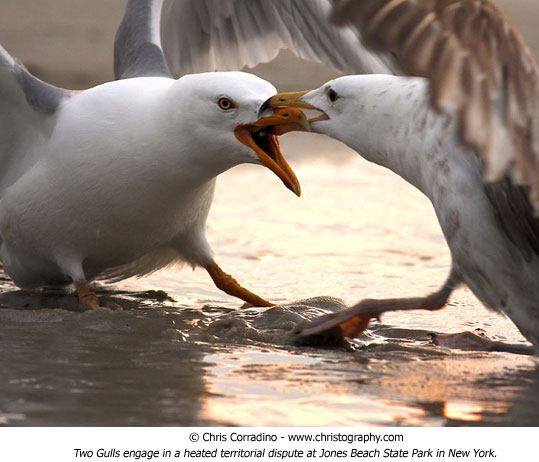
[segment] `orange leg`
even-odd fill
[[[254,306],[265,307],[275,306],[273,304],[256,295],[244,288],[231,276],[226,273],[214,262],[213,262],[205,267],[217,287],[229,295],[239,298]]]
[[[79,300],[79,304],[88,309],[92,309],[99,308],[99,303],[96,295],[90,289],[86,281],[75,282],[75,286]]]

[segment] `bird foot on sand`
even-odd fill
[[[82,298],[79,295],[79,305],[83,311],[95,310],[99,309],[104,310],[119,311],[124,309],[121,305],[109,299],[101,299],[101,302],[94,293],[92,293]]]
[[[100,304],[96,295],[89,287],[86,281],[75,282],[75,286],[78,297],[80,307],[84,310],[92,310],[100,308]]]
[[[531,355],[534,353],[532,347],[527,345],[511,344],[490,339],[484,330],[477,328],[473,332],[468,331],[452,334],[443,334],[431,333],[431,342],[435,345],[453,349],[457,349],[471,351],[504,352],[519,354]]]

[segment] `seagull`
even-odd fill
[[[394,66],[410,76],[380,75],[354,75],[337,78],[312,91],[285,93],[272,96],[262,108],[299,108],[319,111],[317,116],[310,119],[312,130],[342,141],[366,159],[391,170],[421,191],[430,199],[451,252],[452,264],[447,280],[439,290],[429,295],[411,298],[367,299],[346,310],[318,318],[297,330],[300,336],[318,335],[338,329],[346,336],[353,337],[366,328],[371,320],[386,312],[401,310],[438,310],[444,307],[454,289],[466,285],[486,307],[507,315],[532,345],[535,354],[539,353],[539,103],[539,69],[518,31],[493,3],[487,0],[448,0],[443,2],[404,0],[342,1],[333,12],[334,23],[356,31],[363,44],[393,60]]]
[[[287,48],[301,58],[325,64],[344,74],[373,74],[338,79],[308,93],[285,94],[273,98],[260,109],[315,107],[324,112],[310,120],[312,129],[343,141],[369,160],[388,167],[424,192],[432,201],[452,255],[452,267],[445,284],[432,295],[407,299],[365,300],[349,310],[314,321],[300,332],[309,335],[337,328],[352,337],[368,326],[370,319],[388,311],[404,309],[441,309],[457,286],[466,284],[487,307],[507,314],[539,353],[538,263],[539,249],[539,177],[538,173],[539,131],[538,67],[524,41],[507,16],[488,0],[223,0],[167,0],[150,3],[155,19],[161,26],[159,38],[169,67],[195,72],[201,69],[234,70],[272,60],[282,48]]]
[[[289,1],[271,0],[128,0],[114,43],[114,81],[80,92],[54,87],[36,78],[0,46],[0,258],[7,273],[20,288],[33,289],[75,285],[82,306],[98,307],[98,299],[87,284],[96,278],[113,281],[147,274],[173,263],[184,263],[205,268],[218,288],[253,305],[270,306],[268,302],[243,288],[216,264],[204,232],[217,175],[241,163],[259,163],[269,168],[297,195],[301,194],[298,180],[280,152],[276,137],[307,121],[300,110],[277,111],[265,120],[258,120],[259,107],[277,89],[257,77],[236,71],[273,59],[282,48],[289,48],[302,58],[325,63],[343,72],[390,72],[384,59],[364,49],[351,29],[335,27],[327,21],[333,8],[332,0]]]
[[[273,85],[251,74],[240,72],[211,72],[183,75],[178,80],[172,76],[160,47],[153,15],[155,3],[134,1],[129,3],[115,41],[115,69],[117,80],[82,91],[71,91],[49,85],[34,76],[0,47],[0,256],[4,269],[18,287],[30,290],[74,285],[81,306],[95,309],[100,303],[88,283],[97,278],[114,280],[143,275],[173,263],[183,263],[206,269],[218,288],[253,305],[272,306],[269,302],[242,287],[217,264],[205,236],[205,226],[214,191],[216,176],[241,163],[261,164],[274,172],[290,190],[299,196],[300,188],[297,178],[282,155],[272,129],[283,132],[307,121],[301,110],[280,110],[258,121],[259,106],[277,91]]]
[[[430,200],[441,201],[446,194],[453,207],[437,208],[453,257],[453,266],[446,284],[432,296],[367,302],[364,314],[344,310],[341,321],[328,320],[349,335],[367,326],[370,319],[393,309],[430,308],[443,306],[452,290],[459,284],[467,284],[487,306],[507,313],[528,339],[537,346],[537,317],[534,269],[538,246],[534,208],[537,204],[536,167],[537,97],[536,66],[516,29],[488,0],[448,0],[443,2],[404,0],[180,0],[129,0],[115,43],[115,78],[141,82],[143,78],[166,79],[172,87],[172,77],[209,71],[237,70],[273,59],[285,47],[302,58],[326,64],[345,74],[417,74],[425,79],[386,79],[387,86],[396,88],[406,81],[411,87],[404,97],[424,108],[423,124],[415,125],[404,103],[391,117],[396,101],[386,108],[394,123],[367,134],[364,141],[377,142],[373,137],[386,138],[390,126],[417,135],[401,138],[412,145],[427,141],[438,153],[446,140],[449,148],[433,174],[448,173],[456,180]],[[47,157],[36,159],[26,145],[51,147],[59,123],[79,96],[99,93],[96,88],[78,95],[38,82],[2,51],[0,93],[10,106],[2,110],[0,212],[1,258],[11,257],[12,270],[19,269],[20,282],[34,282],[57,265],[57,260],[73,261],[48,244],[28,252],[28,243],[16,238],[11,255],[3,229],[13,229],[13,222],[3,226],[5,192],[35,166],[53,163]],[[102,270],[110,277],[141,275],[178,260],[194,264],[192,253],[178,255],[178,249],[158,246],[130,262]],[[396,144],[386,152],[359,152],[422,185],[426,194],[430,194],[410,157],[399,159],[395,152]],[[304,123],[298,113],[294,123],[279,121],[281,128],[250,128],[244,139],[258,154],[263,133],[281,134]],[[61,285],[74,280],[83,296],[98,265],[90,259],[62,278]],[[130,138],[137,154],[147,145],[153,154],[164,148],[164,134],[153,147],[146,137],[140,144],[125,120],[123,143]],[[135,114],[129,103],[120,116],[100,113],[109,106],[107,97],[94,100],[103,126]],[[347,121],[349,133],[330,133],[353,146],[361,132],[352,119]],[[72,212],[86,227],[91,226],[87,202],[80,210],[70,196]],[[65,181],[74,179],[65,175],[49,184],[47,193],[56,198]],[[206,263],[213,278],[230,284],[230,279]],[[288,187],[294,188],[293,178],[281,159],[281,179],[288,177]],[[330,111],[310,123],[317,130],[334,122],[322,120]],[[122,207],[119,201],[98,205],[118,214]],[[135,105],[143,86],[125,92]],[[96,140],[84,129],[88,142],[79,144],[80,153]],[[114,192],[128,176],[122,169],[115,172],[118,179]],[[79,183],[94,193],[104,180],[99,176],[97,184]],[[25,208],[41,211],[44,202],[23,203]],[[310,329],[323,331],[328,319],[319,319]],[[341,103],[345,100],[336,90],[327,94]],[[190,250],[208,246],[205,242],[185,245]],[[96,227],[93,239],[103,239],[103,231]],[[28,224],[23,218],[15,221],[21,231]],[[141,222],[141,203],[132,207]],[[378,97],[395,95],[384,87]],[[456,199],[467,190],[471,195],[460,202]],[[384,83],[384,76],[372,76],[373,82]],[[147,131],[152,125],[148,119],[140,124]],[[70,232],[65,242],[75,241],[76,233]],[[360,113],[363,120],[380,112]],[[436,150],[432,143],[438,133],[440,146]],[[88,169],[93,164],[79,158],[81,164]],[[77,152],[71,139],[64,143]],[[426,136],[422,139],[414,130],[419,128]],[[416,153],[417,168],[424,162]],[[78,120],[90,120],[88,111]],[[486,232],[477,243],[480,228]],[[125,223],[114,223],[115,232]],[[52,209],[55,220],[61,211]],[[120,136],[110,136],[111,145]],[[132,236],[135,226],[124,236]],[[422,110],[412,105],[418,115]]]

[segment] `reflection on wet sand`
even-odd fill
[[[446,425],[490,425],[517,424],[508,415],[515,401],[521,398],[523,389],[516,384],[535,369],[535,361],[528,358],[505,354],[452,352],[442,361],[427,359],[412,363],[399,363],[387,365],[384,376],[377,384],[379,393],[383,396],[399,396],[404,402],[413,402],[415,406],[424,409],[424,419],[435,419]],[[523,425],[538,424],[539,420],[536,410],[532,420],[521,421]]]
[[[521,415],[515,416],[515,406],[522,397],[522,389],[513,385],[534,370],[533,362],[527,361],[512,370],[513,358],[498,358],[503,365],[496,372],[487,366],[491,359],[468,355],[446,355],[443,361],[417,357],[399,358],[389,365],[381,354],[372,352],[367,360],[364,355],[361,361],[343,360],[341,355],[316,352],[296,359],[279,351],[268,349],[262,353],[253,348],[244,348],[236,353],[214,352],[206,358],[214,365],[208,369],[206,379],[211,393],[204,401],[201,415],[209,419],[226,416],[226,423],[245,425],[302,425],[313,426],[336,425],[348,426],[361,425],[519,425],[535,425],[539,423],[536,411],[527,409],[527,416]]]
[[[0,423],[11,425],[184,425],[196,425],[204,422],[199,416],[201,398],[205,393],[203,358],[204,352],[197,348],[190,348],[181,343],[175,327],[182,324],[161,309],[155,312],[144,309],[125,311],[102,310],[80,313],[58,308],[52,309],[44,307],[36,311],[31,304],[28,308],[0,308],[0,323],[2,330],[0,337]],[[38,297],[25,297],[27,302],[35,301]],[[2,304],[7,297],[2,296]]]
[[[342,377],[344,384],[335,375],[319,371],[322,359],[310,356],[293,356],[269,349],[263,352],[245,348],[233,355],[221,354],[213,354],[206,358],[219,365],[209,368],[207,378],[209,387],[214,393],[205,400],[201,415],[211,419],[226,416],[227,424],[236,425],[343,426],[358,425],[390,425],[396,423],[404,423],[410,425],[420,425],[422,412],[413,406],[369,398],[356,393],[353,387],[343,386],[348,378]]]
[[[433,345],[429,333],[483,329],[495,339],[524,344],[523,338],[509,321],[484,309],[467,291],[457,291],[448,308],[436,313],[410,312],[385,316],[357,341],[324,348],[295,345],[292,328],[303,319],[344,307],[343,300],[323,298],[267,309],[238,310],[241,303],[215,289],[205,272],[169,269],[145,278],[102,287],[102,295],[125,309],[76,313],[74,296],[39,297],[16,292],[7,279],[2,282],[0,301],[0,420],[7,425],[191,425],[220,424],[251,425],[526,425],[539,423],[539,375],[535,358],[499,353],[461,352]],[[347,155],[337,148],[332,153],[341,157],[340,163],[297,163],[306,194],[301,203],[289,200],[268,175],[254,168],[237,169],[224,176],[210,220],[209,235],[223,265],[253,290],[272,295],[271,299],[281,304],[323,293],[339,297],[349,304],[362,298],[420,293],[437,286],[447,272],[448,254],[433,214],[422,197],[397,178]],[[236,201],[234,190],[242,189],[263,192],[257,201]],[[399,212],[388,205],[399,196]],[[256,214],[265,220],[243,220]]]

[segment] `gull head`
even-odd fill
[[[364,89],[368,92],[369,81],[371,76],[358,75],[341,77],[328,82],[316,89],[307,91],[279,93],[270,97],[262,106],[262,111],[285,109],[300,109],[308,113],[313,112],[312,117],[308,118],[309,127],[312,131],[330,136],[351,145],[357,135],[357,123],[363,119],[362,114],[365,106],[362,102],[362,98],[365,94]]]
[[[308,126],[307,118],[302,111],[296,108],[285,109],[279,108],[262,118],[258,116],[261,106],[268,98],[276,93],[275,87],[268,82],[251,74],[240,72],[213,72],[209,73],[187,75],[181,78],[173,85],[171,99],[175,102],[174,113],[171,118],[181,132],[179,141],[188,139],[191,146],[198,146],[196,162],[200,162],[223,171],[241,163],[261,164],[274,172],[289,189],[299,196],[300,192],[299,182],[281,152],[277,138],[281,134]]]

